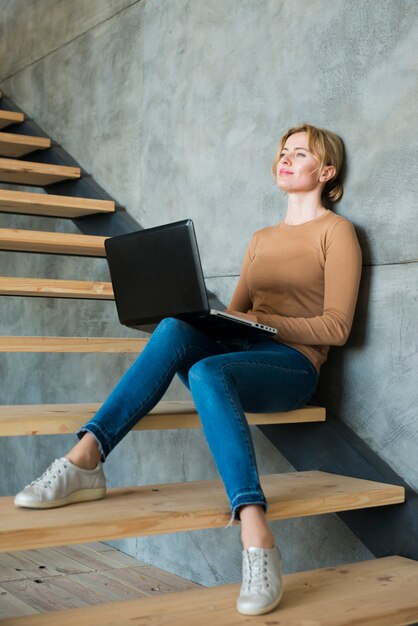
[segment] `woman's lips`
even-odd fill
[[[292,171],[285,169],[280,169],[279,172],[280,175],[284,175],[284,176],[288,175],[292,175],[293,173]]]

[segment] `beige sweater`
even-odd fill
[[[330,345],[343,345],[347,340],[351,327],[356,304],[361,271],[361,252],[353,225],[347,220],[329,211],[319,217],[301,225],[289,225],[284,222],[258,231],[253,235],[245,255],[239,280],[228,309],[254,314],[259,322],[278,329],[277,340],[302,352],[314,365],[318,371],[326,359]]]

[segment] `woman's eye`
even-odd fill
[[[298,156],[306,157],[306,154],[304,153],[298,152],[297,155]]]

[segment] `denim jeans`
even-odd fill
[[[98,442],[103,460],[136,423],[152,409],[162,397],[176,373],[190,390],[202,423],[203,429],[228,495],[234,517],[238,517],[237,509],[248,504],[261,504],[266,511],[267,503],[260,484],[252,438],[244,411],[257,413],[287,411],[301,407],[310,399],[316,387],[318,376],[314,366],[301,352],[267,337],[253,338],[220,343],[212,339],[186,322],[167,317],[157,327],[144,350],[120,381],[97,413],[78,434],[79,439],[87,431],[93,434]]]

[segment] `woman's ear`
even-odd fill
[[[333,166],[325,166],[322,170],[322,172],[320,176],[320,181],[323,182],[327,182],[330,180],[334,177],[336,172],[336,168]]]

